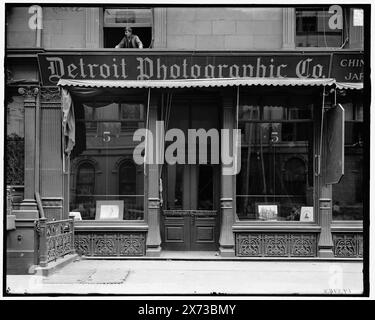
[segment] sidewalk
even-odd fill
[[[129,295],[138,294],[210,294],[214,293],[235,294],[329,294],[333,292],[343,294],[361,294],[363,286],[362,262],[292,261],[181,261],[155,260],[86,260],[82,259],[69,264],[54,274],[48,277],[33,275],[17,275],[7,276],[6,283],[9,293],[74,294],[125,294]]]

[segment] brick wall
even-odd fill
[[[172,49],[210,50],[229,49],[264,50],[280,49],[282,45],[282,8],[167,8],[167,48]]]

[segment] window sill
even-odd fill
[[[301,223],[297,222],[293,223],[288,222],[280,223],[281,222],[276,223],[272,223],[245,221],[236,221],[232,227],[233,232],[251,231],[258,232],[274,232],[272,231],[281,232],[321,232],[321,226],[311,223]]]
[[[74,227],[76,231],[135,231],[144,232],[148,231],[148,227],[147,223],[143,220],[137,220],[131,221],[133,220],[123,221],[97,221],[93,220],[87,221],[89,220],[83,221],[75,221]]]
[[[332,221],[331,227],[331,231],[334,232],[363,232],[363,221],[357,220],[358,221],[353,220],[349,220],[345,221],[345,220],[340,221],[336,220],[338,221]]]

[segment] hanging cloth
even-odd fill
[[[69,155],[71,152],[75,144],[75,121],[74,108],[73,101],[69,92],[69,91],[62,87],[62,94],[61,92],[62,100],[62,118],[63,140],[64,152]]]

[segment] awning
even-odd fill
[[[354,89],[359,90],[363,89],[363,83],[358,83],[340,82],[336,82],[336,87],[339,89],[349,89],[353,90]]]
[[[64,87],[76,87],[99,88],[183,88],[206,87],[220,87],[243,86],[253,86],[257,85],[264,86],[327,86],[335,84],[335,79],[330,78],[324,79],[311,79],[289,78],[210,78],[208,79],[189,79],[167,80],[74,80],[60,79],[57,85]]]

